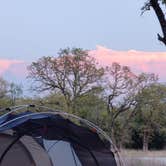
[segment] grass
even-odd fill
[[[122,150],[121,155],[125,162],[127,166],[166,166],[166,150],[160,151],[152,151],[144,152],[140,150],[136,151],[138,150]]]
[[[166,150],[154,151],[149,151],[145,152],[140,150],[122,150],[121,155],[125,157],[125,156],[130,157],[166,157]]]
[[[126,161],[126,166],[166,166],[166,163],[162,162],[159,161],[154,159],[155,160],[150,160],[146,161],[139,159],[131,159]]]

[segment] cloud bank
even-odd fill
[[[95,58],[96,58],[99,63],[100,64],[104,66],[111,65],[113,61],[114,62],[117,62],[121,64],[122,65],[126,65],[130,67],[132,71],[137,73],[144,72],[153,73],[158,74],[161,81],[166,81],[166,52],[147,52],[131,50],[127,51],[115,51],[102,46],[97,46],[96,50],[92,50],[89,54]]]
[[[27,73],[26,68],[26,63],[24,61],[18,60],[1,59],[0,59],[0,76],[5,76],[9,73],[15,76],[19,77],[23,76]]]
[[[89,51],[89,54],[95,58],[96,58],[99,63],[100,64],[104,66],[110,65],[114,62],[118,62],[122,65],[126,65],[130,67],[133,72],[138,73],[142,72],[155,73],[159,75],[160,82],[161,81],[162,81],[166,82],[166,52],[147,52],[131,50],[127,51],[118,51],[112,50],[102,46],[96,46],[98,47],[94,50]],[[26,78],[28,72],[27,71],[27,65],[29,65],[29,62],[25,62],[20,60],[18,60],[0,59],[0,76],[3,76],[4,78],[8,78],[8,80],[12,80],[16,79],[21,81]]]

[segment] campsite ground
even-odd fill
[[[144,152],[140,150],[136,151],[138,150],[123,150],[121,153],[122,156],[126,162],[127,166],[166,166],[166,150],[160,151],[152,151]]]

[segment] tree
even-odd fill
[[[137,103],[136,99],[135,98],[138,93],[143,89],[148,86],[157,81],[157,76],[153,75],[155,74],[150,74],[142,73],[139,75],[134,74],[130,69],[129,67],[125,66],[121,66],[121,65],[117,63],[113,63],[111,67],[107,67],[106,72],[106,83],[104,86],[108,88],[106,88],[107,108],[108,112],[111,117],[111,123],[110,127],[112,131],[114,127],[114,124],[119,115],[127,111],[132,110],[136,107]],[[133,114],[129,115],[132,116],[132,115]]]
[[[16,99],[22,94],[22,90],[21,86],[14,83],[11,83],[7,81],[2,78],[0,78],[0,105],[3,107],[14,105],[15,105]]]
[[[1,77],[0,78],[0,108],[4,107],[9,106],[9,103],[7,99],[7,96],[9,83]]]
[[[166,106],[165,102],[166,96],[166,88],[164,85],[156,84],[154,85],[152,85],[142,90],[141,93],[138,94],[137,98],[138,102],[137,107],[137,113],[133,120],[133,124],[134,128],[142,139],[143,149],[145,151],[147,151],[149,148],[149,144],[152,138],[155,131],[162,132],[164,129],[165,131],[166,118],[165,120],[166,115],[165,106]]]
[[[14,105],[16,104],[16,99],[20,97],[20,94],[21,96],[23,92],[22,89],[21,85],[18,85],[14,83],[10,83],[9,86],[9,90],[8,90],[9,92],[9,96],[11,100],[11,104]]]
[[[146,2],[142,9],[143,12],[147,10],[150,10],[152,8],[154,11],[157,17],[160,24],[162,30],[163,36],[159,35],[161,34],[157,34],[158,36],[158,40],[162,42],[166,47],[166,16],[164,12],[164,10],[166,7],[166,0],[148,0],[148,2]]]
[[[5,97],[8,91],[8,82],[2,78],[0,76],[0,99]]]
[[[104,73],[104,69],[103,68],[97,67],[97,64],[94,58],[90,57],[86,51],[79,48],[75,48],[71,49],[66,49],[60,50],[59,55],[58,57],[46,57],[40,58],[37,62],[33,62],[28,68],[29,72],[29,78],[33,79],[36,84],[34,89],[40,91],[44,91],[48,90],[50,91],[54,91],[63,95],[67,105],[67,109],[70,111],[74,111],[75,109],[75,101],[76,99],[94,89],[94,87],[98,86],[98,82],[99,82]]]
[[[110,133],[113,140],[117,145],[120,149],[121,148],[125,138],[129,137],[129,131],[128,129],[130,120],[134,117],[137,110],[136,107],[137,109],[138,100],[136,100],[136,96],[145,88],[155,83],[158,79],[156,75],[154,74],[140,73],[142,74],[137,75],[132,72],[129,67],[125,66],[121,66],[120,64],[116,63],[112,63],[112,65],[106,68],[106,74],[105,72],[106,77],[104,87],[105,87],[105,91],[107,102],[107,110],[109,118],[109,123]]]
[[[102,121],[102,114],[107,111],[105,102],[101,96],[100,94],[104,90],[100,87],[94,89],[85,95],[83,95],[75,101],[76,103],[77,114],[81,117],[89,120],[100,126],[103,126]]]

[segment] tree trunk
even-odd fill
[[[143,151],[148,151],[149,139],[148,131],[146,130],[144,130],[143,137]]]
[[[122,139],[120,139],[118,144],[118,148],[119,152],[121,152],[123,148],[123,143]]]
[[[158,34],[158,40],[164,43],[166,47],[166,21],[165,17],[164,12],[160,6],[159,1],[160,0],[150,0],[150,3],[156,14],[158,19],[163,33],[163,37]]]
[[[113,128],[110,128],[111,134],[110,132],[111,136],[112,142],[117,145],[116,139],[115,135],[114,130]]]
[[[69,113],[72,113],[71,102],[65,98],[65,105],[66,103],[65,111]]]

